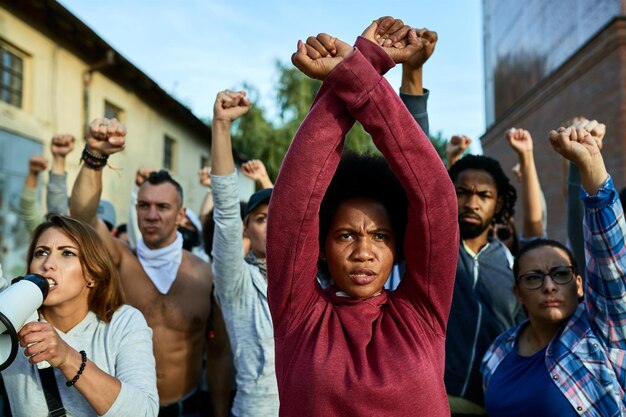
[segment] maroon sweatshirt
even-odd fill
[[[367,40],[358,39],[354,53],[331,72],[323,84],[309,113],[297,133],[283,163],[272,196],[268,221],[267,259],[268,269],[268,297],[274,325],[276,370],[280,402],[280,416],[351,416],[450,416],[443,379],[445,332],[453,291],[458,245],[457,201],[451,181],[439,156],[389,84],[381,75],[395,65],[381,48]],[[404,245],[406,272],[398,289],[363,300],[337,296],[334,285],[323,291],[316,280],[318,254],[319,210],[322,199],[339,162],[345,135],[355,119],[361,122],[391,166],[406,192],[409,201],[408,222]]]

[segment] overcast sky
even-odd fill
[[[269,0],[263,1],[163,0],[60,0],[62,4],[89,26],[120,53],[154,80],[164,89],[191,108],[198,117],[205,118],[209,116],[216,93],[223,88],[240,89],[244,83],[252,85],[260,92],[260,103],[271,115],[275,114],[275,88],[277,81],[276,61],[288,63],[297,41],[320,32],[325,32],[352,43],[372,19],[385,15],[397,16],[415,27],[426,27],[439,33],[439,40],[434,54],[424,67],[424,85],[431,90],[429,109],[431,133],[442,132],[447,137],[457,133],[464,133],[477,139],[485,130],[482,36],[482,13],[480,0],[397,0],[393,2],[343,0],[310,2]],[[394,87],[399,88],[400,68],[391,71],[387,77]]]

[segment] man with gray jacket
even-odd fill
[[[516,198],[516,192],[497,161],[485,156],[468,155],[452,165],[448,171],[457,193],[460,235],[461,239],[453,299],[446,337],[446,362],[444,378],[449,399],[452,415],[484,415],[483,402],[482,379],[479,368],[483,356],[493,340],[501,333],[523,319],[523,312],[513,293],[512,255],[503,243],[490,237],[490,227],[493,221],[503,223],[513,215]]]

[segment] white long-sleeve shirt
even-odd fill
[[[110,323],[106,323],[98,319],[94,312],[90,311],[81,322],[66,333],[56,329],[61,338],[76,350],[85,350],[88,359],[96,364],[98,368],[121,381],[121,390],[117,398],[104,416],[109,417],[131,417],[154,416],[158,415],[159,401],[156,383],[156,373],[152,345],[152,332],[141,313],[133,307],[124,305],[115,312]],[[15,361],[2,374],[5,384],[13,416],[44,417],[48,416],[48,409],[43,392],[37,367],[28,363],[28,359],[24,354],[24,349],[20,347]],[[98,415],[75,387],[66,387],[66,379],[60,371],[56,369],[54,371],[62,402],[67,412],[67,417],[85,417]]]

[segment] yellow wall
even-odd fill
[[[67,157],[68,183],[70,189],[79,167],[80,154],[84,143],[82,139],[83,109],[83,74],[88,68],[87,64],[43,34],[0,7],[0,41],[4,42],[26,54],[24,62],[24,88],[23,109],[0,102],[0,128],[38,140],[43,144],[46,156],[50,158],[49,147],[50,138],[57,133],[71,133],[77,138],[76,150]],[[200,156],[211,156],[208,140],[189,130],[179,121],[153,109],[139,97],[95,71],[90,87],[89,120],[103,116],[105,99],[124,110],[124,122],[128,128],[127,146],[124,151],[111,157],[108,162],[118,170],[107,168],[105,172],[103,198],[111,201],[116,209],[118,223],[124,222],[128,212],[128,201],[136,170],[140,166],[158,168],[162,165],[164,135],[172,137],[177,142],[173,174],[185,189],[185,205],[197,212],[205,194],[204,190],[198,183],[196,173],[200,166]]]

